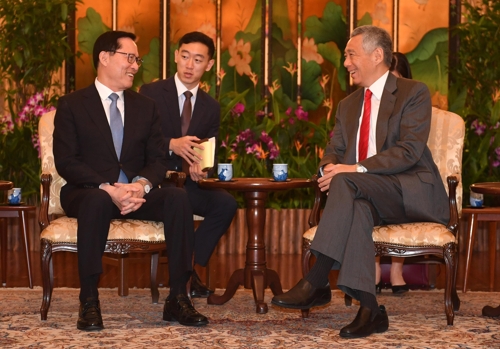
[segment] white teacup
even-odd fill
[[[288,165],[286,164],[273,164],[273,179],[276,181],[286,181],[288,176]]]
[[[22,189],[20,188],[13,188],[8,191],[8,204],[11,205],[19,205],[21,204],[22,196]]]
[[[217,170],[218,177],[220,181],[229,181],[232,179],[233,175],[233,167],[231,163],[219,163],[218,166],[218,172]]]

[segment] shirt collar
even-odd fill
[[[381,100],[381,99],[386,82],[387,78],[388,78],[389,70],[384,74],[377,80],[368,88],[377,99],[377,100]]]
[[[118,92],[113,91],[109,88],[103,84],[96,78],[95,81],[95,85],[101,99],[101,100],[105,100],[108,99],[110,94],[115,93],[119,96],[119,99],[123,100],[123,96],[124,92],[122,91],[116,91]]]
[[[189,91],[188,90],[178,77],[178,73],[177,72],[174,76],[174,79],[178,95],[178,97],[179,97],[184,94],[185,91]],[[198,83],[195,87],[190,90],[189,90],[193,95],[195,98],[196,100],[197,93],[199,86],[199,84]]]

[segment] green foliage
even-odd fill
[[[500,58],[500,47],[497,43],[500,39],[500,2],[496,1],[482,0],[476,2],[476,7],[467,1],[462,1],[464,21],[453,31],[460,39],[457,69],[451,72],[454,84],[449,95],[451,110],[463,116],[466,122],[466,141],[463,162],[463,169],[464,189],[468,191],[470,184],[475,182],[490,181],[498,181],[500,173],[500,138],[498,132],[500,113],[500,69],[498,65]]]
[[[29,97],[41,92],[45,92],[44,107],[56,102],[58,82],[51,81],[55,72],[62,67],[64,61],[74,55],[66,39],[67,34],[65,28],[72,25],[68,13],[75,11],[78,0],[38,0],[34,1],[0,0],[0,60],[0,80],[6,82],[4,96],[7,101],[8,109],[2,119],[0,138],[0,179],[13,181],[15,185],[23,188],[23,197],[30,200],[38,198],[40,165],[37,151],[34,147],[37,143],[37,115],[32,119],[23,112]]]

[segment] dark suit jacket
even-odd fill
[[[161,116],[162,130],[164,136],[166,140],[164,149],[166,154],[167,166],[169,170],[182,171],[182,158],[174,153],[170,154],[169,149],[170,140],[173,138],[178,138],[182,137],[181,126],[181,121],[178,98],[174,77],[170,78],[143,85],[140,90],[140,93],[145,95],[156,101],[159,112]],[[205,92],[199,88],[197,94],[191,121],[186,135],[195,136],[201,139],[215,137],[217,141],[220,124],[220,107],[218,102]],[[217,157],[218,149],[215,150],[214,168],[208,174],[209,178],[217,167]]]
[[[447,197],[442,180],[427,145],[431,121],[431,101],[428,89],[423,83],[413,80],[401,79],[389,74],[384,89],[381,100],[376,128],[376,140],[377,154],[360,162],[370,173],[384,175],[395,175],[401,184],[405,211],[413,216],[420,217],[424,220],[438,221],[442,223],[447,223],[449,216]],[[337,109],[333,136],[325,151],[325,155],[320,163],[320,167],[329,163],[340,164],[356,164],[356,140],[363,101],[364,89],[360,88],[340,102]]]
[[[97,188],[101,183],[108,182],[112,183],[117,181],[120,169],[124,171],[130,181],[137,176],[145,177],[155,186],[161,183],[165,175],[166,167],[163,150],[164,146],[164,140],[161,133],[160,120],[154,101],[130,90],[124,91],[125,116],[124,121],[124,132],[121,158],[118,160],[114,147],[110,127],[100,98],[94,83],[93,84],[88,87],[64,96],[60,98],[55,118],[54,143],[54,155],[56,168],[60,175],[68,182],[61,190],[61,197],[71,189],[77,187]]]

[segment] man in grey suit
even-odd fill
[[[311,247],[317,257],[316,263],[302,280],[288,292],[273,298],[272,304],[289,308],[304,309],[328,303],[332,297],[327,275],[331,269],[339,269],[338,288],[360,301],[360,308],[353,322],[340,330],[340,337],[359,338],[386,331],[389,325],[387,313],[384,307],[378,305],[375,294],[375,268],[372,230],[375,225],[403,223],[413,221],[432,221],[446,224],[449,217],[446,191],[427,144],[431,120],[431,103],[429,91],[424,84],[413,80],[398,78],[389,73],[392,56],[392,40],[385,30],[372,26],[361,26],[353,31],[345,50],[345,65],[355,85],[362,87],[340,102],[337,109],[333,136],[320,163],[321,177],[318,181],[320,189],[329,193],[323,214]]]
[[[77,218],[78,269],[80,281],[80,305],[77,328],[86,331],[103,330],[103,324],[98,296],[99,277],[102,272],[102,256],[104,252],[111,220],[123,218],[157,221],[163,222],[169,262],[170,293],[165,303],[163,319],[169,321],[175,320],[184,325],[194,326],[207,325],[208,319],[196,311],[186,294],[186,286],[191,274],[194,239],[193,214],[185,191],[176,187],[159,188],[166,173],[165,155],[163,151],[164,141],[160,125],[160,119],[154,101],[129,89],[142,61],[139,57],[134,34],[120,31],[108,31],[97,38],[93,50],[93,58],[97,73],[96,81],[89,86],[60,98],[54,122],[54,157],[57,170],[68,183],[61,188],[61,204],[68,216]]]

